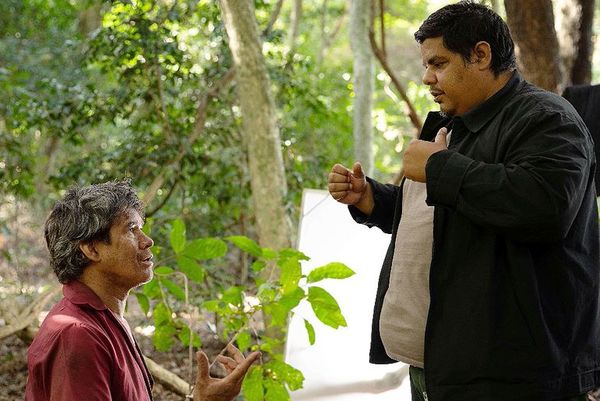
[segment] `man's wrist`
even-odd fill
[[[371,185],[367,180],[365,191],[361,195],[360,199],[353,205],[363,213],[363,214],[367,215],[371,214],[374,207],[374,199]]]

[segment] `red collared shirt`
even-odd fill
[[[26,388],[25,401],[152,401],[151,392],[153,381],[137,345],[127,333],[125,328],[92,290],[81,282],[74,281],[63,286],[64,298],[50,310],[28,351],[28,379]]]

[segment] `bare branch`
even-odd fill
[[[387,60],[387,58],[383,50],[378,45],[375,38],[374,27],[372,22],[369,31],[369,38],[373,52],[384,70],[390,78],[394,86],[407,106],[409,111],[409,118],[414,127],[417,134],[422,130],[422,123],[411,101],[408,97],[404,88],[394,72],[391,68]],[[374,9],[374,2],[378,0],[373,0],[372,6]],[[383,25],[383,20],[381,22]]]
[[[280,14],[282,8],[283,2],[283,0],[278,0],[271,15],[270,20],[267,26],[263,32],[262,33],[262,37],[266,37],[271,33],[272,29]]]

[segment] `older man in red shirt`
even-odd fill
[[[143,205],[128,182],[110,182],[81,188],[73,188],[56,204],[45,225],[45,237],[50,252],[51,264],[63,288],[64,298],[54,306],[44,321],[28,352],[28,374],[25,401],[152,401],[152,378],[144,362],[142,354],[123,315],[130,290],[153,279],[152,239],[143,233]],[[202,352],[197,353],[199,371],[193,395],[194,401],[232,401],[239,393],[243,378],[250,366],[260,356],[256,351],[246,358],[231,344],[227,349],[233,358],[221,355],[216,359],[223,364],[229,373],[224,379],[210,378],[207,356]]]

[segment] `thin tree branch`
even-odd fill
[[[159,210],[163,207],[170,198],[174,192],[174,190],[177,186],[180,181],[180,176],[178,175],[174,181],[174,182],[169,191],[166,195],[156,207],[149,212],[145,214],[145,217],[151,217]]]
[[[344,21],[347,14],[345,6],[342,13],[336,22],[336,24],[332,32],[328,35],[325,31],[327,10],[327,0],[324,0],[322,8],[321,27],[321,47],[319,51],[317,61],[320,65],[325,53],[337,35],[340,31]]]
[[[369,29],[369,38],[373,52],[384,70],[388,75],[397,91],[399,92],[400,96],[407,106],[409,111],[409,118],[417,133],[421,131],[422,127],[422,123],[411,101],[408,97],[404,88],[389,64],[383,50],[377,44],[375,37],[373,19]],[[372,7],[374,7],[374,2],[377,0],[373,0]]]
[[[270,34],[274,25],[278,18],[280,14],[282,8],[283,2],[283,0],[278,0],[271,15],[269,22],[266,28],[263,30],[262,35],[264,37],[268,37]]]

